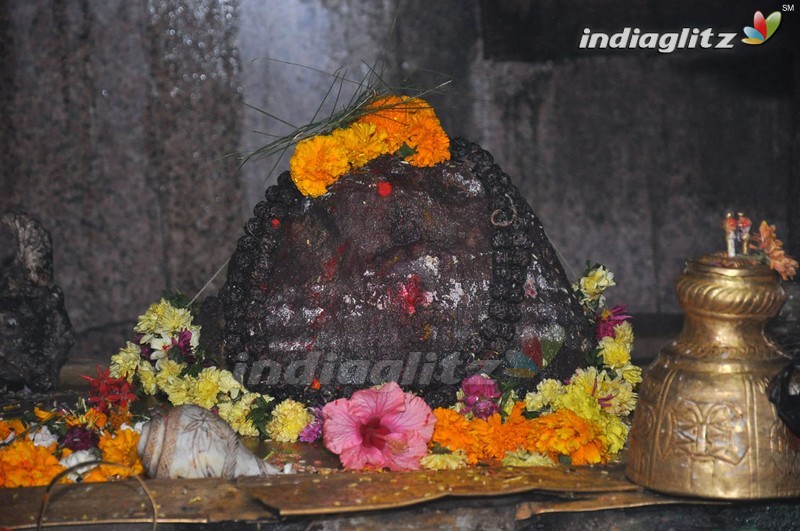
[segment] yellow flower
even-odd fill
[[[545,454],[533,452],[533,453],[523,450],[519,450],[512,452],[506,452],[506,454],[502,461],[503,466],[534,467],[551,467],[556,466],[556,463]]]
[[[258,393],[244,393],[237,401],[226,401],[219,403],[218,408],[219,416],[229,424],[239,434],[245,436],[258,436],[259,433],[256,427],[247,417],[251,410],[251,406],[253,401],[260,396]]]
[[[629,363],[617,369],[616,370],[617,375],[633,386],[634,386],[642,382],[642,371],[641,367]]]
[[[220,370],[214,367],[204,368],[190,383],[191,402],[207,409],[211,409],[216,404],[218,395],[220,392],[220,387],[219,383],[220,377]]]
[[[600,265],[593,269],[584,277],[579,281],[579,288],[583,296],[581,300],[582,303],[598,301],[602,305],[604,298],[603,293],[608,287],[615,286],[614,274],[603,266]]]
[[[59,462],[48,447],[34,445],[33,441],[26,438],[16,439],[12,444],[0,448],[0,487],[10,488],[48,485],[54,477],[65,469]]]
[[[453,470],[463,468],[467,466],[468,462],[465,452],[460,450],[450,453],[432,453],[421,458],[420,463],[423,468],[431,470]]]
[[[181,373],[186,367],[186,363],[179,363],[173,360],[166,358],[164,358],[159,360],[156,366],[156,381],[160,388],[171,383],[175,380],[178,379]]]
[[[320,135],[299,141],[290,160],[290,168],[292,180],[303,195],[313,197],[319,196],[327,192],[327,188],[349,170],[349,164],[347,151],[341,142],[329,135]]]
[[[171,404],[175,405],[175,406],[192,403],[192,398],[193,392],[192,387],[193,383],[190,378],[184,379],[177,379],[177,378],[159,386],[166,394]]]
[[[633,391],[631,384],[622,379],[608,381],[606,391],[611,397],[608,409],[611,414],[619,416],[625,416],[630,414],[635,408],[637,401],[637,395]]]
[[[554,379],[543,379],[537,386],[536,392],[529,392],[525,398],[526,411],[537,411],[546,407],[552,406],[565,392],[565,388],[561,383]]]
[[[625,337],[613,338],[610,336],[606,336],[599,341],[600,353],[603,359],[604,365],[614,369],[620,368],[630,363],[630,350]]]
[[[273,411],[271,420],[267,424],[266,430],[271,439],[281,442],[295,442],[303,429],[313,420],[313,416],[303,404],[288,398],[276,406]]]
[[[515,406],[518,401],[518,396],[515,390],[512,389],[509,394],[509,395],[502,404],[501,412],[507,417],[512,414],[513,410]]]
[[[162,299],[157,303],[152,304],[143,316],[139,316],[139,320],[134,330],[145,335],[144,342],[147,342],[154,335],[171,335],[184,329],[188,329],[191,326],[192,318],[191,312],[187,309],[173,307],[166,299]]]
[[[142,386],[143,391],[148,395],[154,395],[157,391],[158,387],[155,372],[152,364],[144,360],[139,362],[136,373]]]
[[[131,381],[141,358],[140,353],[141,351],[139,346],[129,341],[128,341],[124,347],[116,354],[111,357],[110,372],[110,376],[116,378],[124,377],[129,381]]]
[[[601,417],[599,424],[602,431],[602,438],[605,442],[608,449],[609,454],[615,454],[624,447],[629,430],[628,426],[617,417],[613,415],[606,414]]]
[[[386,132],[382,130],[378,130],[374,124],[357,122],[346,128],[338,129],[332,132],[331,136],[343,145],[347,153],[347,158],[352,168],[357,169],[379,156],[389,152]]]
[[[230,371],[224,370],[220,370],[218,383],[220,392],[224,394],[229,395],[232,399],[236,399],[239,395],[243,388],[241,384]]]
[[[601,407],[596,397],[587,393],[583,387],[578,385],[569,385],[566,389],[566,393],[558,399],[558,409],[566,408],[583,418],[590,421],[595,422],[600,418]]]
[[[615,338],[616,342],[620,343],[626,346],[627,350],[631,352],[633,348],[634,335],[632,326],[629,321],[625,321],[614,326]]]
[[[598,371],[596,367],[590,367],[586,368],[578,368],[570,379],[567,392],[574,387],[578,388],[587,395],[598,397],[605,395],[603,388],[609,379],[606,371]]]

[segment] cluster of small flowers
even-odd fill
[[[625,307],[605,308],[604,290],[614,285],[613,273],[598,265],[590,269],[576,286],[587,313],[595,319],[598,340],[595,357],[599,365],[578,369],[566,383],[547,378],[521,401],[513,391],[502,393],[496,381],[484,375],[474,375],[464,380],[457,394],[458,402],[451,407],[432,410],[421,398],[405,392],[394,382],[355,392],[350,399],[337,399],[311,414],[299,403],[288,401],[276,407],[271,422],[283,426],[279,440],[315,440],[321,431],[325,446],[339,456],[344,467],[350,469],[414,470],[419,468],[450,469],[478,464],[516,466],[551,466],[559,462],[586,464],[607,462],[624,447],[629,429],[625,421],[636,406],[635,386],[641,381],[641,369],[631,363],[633,332]]]
[[[380,155],[398,153],[413,166],[432,166],[450,158],[449,138],[444,131],[432,107],[423,100],[416,98],[391,96],[374,101],[368,107],[369,112],[346,127],[336,129],[328,135],[320,135],[300,140],[290,161],[290,168],[292,179],[300,192],[305,196],[316,197],[324,194],[330,186],[348,171],[357,169]]]
[[[252,436],[258,435],[258,429],[248,418],[253,402],[260,397],[268,402],[270,398],[260,394],[247,392],[231,372],[212,366],[204,357],[199,348],[200,327],[193,325],[193,317],[189,309],[177,307],[167,300],[163,299],[148,308],[135,327],[136,337],[111,358],[110,372],[112,376],[125,379],[132,383],[136,392],[144,396],[163,396],[173,405],[194,404],[209,409],[213,409],[240,434]]]
[[[143,469],[137,450],[141,429],[141,423],[134,424],[128,407],[132,395],[117,392],[127,384],[109,377],[107,372],[100,372],[97,379],[90,378],[91,397],[88,405],[84,400],[74,409],[61,408],[49,411],[35,407],[28,421],[18,418],[0,420],[0,487],[12,488],[47,485],[59,477],[61,482],[99,482],[141,474]]]

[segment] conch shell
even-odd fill
[[[211,477],[232,478],[240,476],[259,476],[275,474],[278,470],[256,456],[243,446],[238,436],[226,422],[210,411],[195,405],[183,405],[171,409],[165,414],[155,416],[148,422],[144,424],[137,450],[141,458],[146,473],[152,478],[200,478]]]

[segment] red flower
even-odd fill
[[[84,375],[80,376],[89,382],[89,390],[90,394],[89,403],[96,404],[98,409],[108,414],[110,406],[117,405],[124,408],[137,398],[131,391],[129,382],[123,377],[117,378],[111,378],[109,369],[102,370],[98,365],[97,368],[98,377],[94,378]]]

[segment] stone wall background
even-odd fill
[[[393,0],[183,0],[91,1],[0,0],[0,212],[21,207],[38,217],[53,234],[56,274],[78,337],[72,359],[103,361],[125,341],[137,316],[169,286],[194,295],[228,258],[251,210],[288,161],[262,160],[241,167],[229,154],[264,144],[265,137],[253,131],[286,131],[243,104],[266,109],[296,123],[307,123],[332,81],[324,72],[346,69],[348,78],[361,79],[381,48],[388,51],[383,77],[392,83],[436,83],[450,76],[449,94],[431,98],[448,132],[481,143],[513,178],[538,213],[568,268],[578,275],[586,258],[604,263],[616,272],[619,285],[610,297],[643,318],[679,313],[671,286],[685,258],[723,247],[718,222],[726,210],[736,209],[773,222],[793,255],[800,254],[800,158],[797,14],[787,13],[776,36],[764,46],[723,51],[689,50],[668,55],[653,52],[577,50],[581,27],[612,32],[642,23],[663,31],[690,24],[736,32],[751,22],[754,9],[780,10],[780,4],[721,1],[668,9],[655,0],[635,4],[608,0],[584,5],[556,0],[442,1]]]

